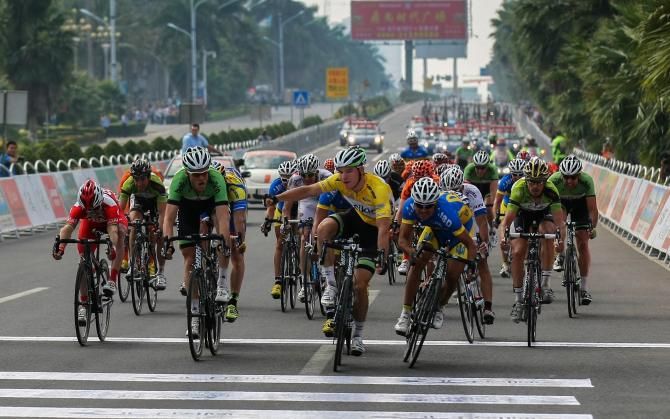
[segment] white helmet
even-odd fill
[[[186,168],[187,172],[195,172],[195,173],[207,171],[210,165],[211,161],[211,157],[209,152],[206,148],[202,147],[190,147],[185,152],[182,157],[183,163]]]
[[[367,160],[365,150],[357,146],[353,146],[346,149],[341,150],[336,154],[335,159],[335,168],[350,167],[359,167],[364,165]]]
[[[527,162],[523,159],[518,158],[513,160],[512,160],[508,163],[508,167],[511,174],[515,176],[523,176],[524,174],[524,170],[526,163]]]
[[[573,155],[568,155],[560,164],[559,169],[562,175],[567,176],[573,176],[579,174],[582,170],[582,163],[577,157]]]
[[[389,163],[385,160],[379,160],[375,165],[373,171],[374,169],[374,174],[382,178],[385,178],[389,176],[391,172],[391,168]]]
[[[433,179],[426,177],[418,180],[412,187],[411,196],[415,202],[421,205],[425,205],[434,204],[438,199],[440,195],[440,190],[437,184]]]
[[[475,166],[484,166],[488,164],[490,160],[490,156],[489,155],[486,151],[482,150],[481,150],[474,154],[473,159]]]
[[[317,173],[320,163],[318,158],[313,154],[306,154],[299,159],[298,166],[298,170],[301,174],[306,173]]]
[[[450,167],[441,174],[440,179],[440,188],[446,191],[455,190],[460,190],[463,184],[464,176],[463,172],[458,165],[455,165]]]
[[[410,129],[407,134],[406,139],[408,143],[413,142],[418,142],[418,136],[415,130],[411,129]]]
[[[288,160],[280,163],[278,167],[278,174],[283,177],[290,176],[295,172],[294,167],[292,161]]]
[[[391,164],[392,163],[403,160],[399,153],[394,153],[390,155],[388,160]]]

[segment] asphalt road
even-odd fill
[[[451,304],[443,330],[432,330],[414,370],[402,362],[404,343],[392,330],[401,307],[402,282],[390,287],[385,278],[373,277],[370,294],[372,302],[365,331],[368,352],[360,358],[344,357],[343,373],[332,374],[333,343],[320,334],[322,318],[307,320],[302,306],[282,314],[278,301],[271,298],[273,242],[258,231],[263,215],[258,209],[249,212],[247,271],[239,304],[241,316],[235,324],[225,324],[222,351],[216,358],[206,354],[201,362],[192,361],[184,334],[186,325],[184,299],[176,292],[183,266],[179,257],[167,265],[168,289],[160,293],[157,311],[135,316],[129,303],[114,303],[109,341],[101,343],[92,338],[89,347],[79,347],[73,334],[72,299],[77,260],[75,248],[69,246],[64,260],[56,263],[49,257],[54,231],[0,243],[0,385],[0,417],[286,417],[349,417],[485,417],[489,418],[538,417],[662,418],[670,415],[668,388],[670,352],[670,285],[668,271],[649,261],[603,228],[593,244],[593,273],[590,278],[594,303],[582,308],[577,319],[569,319],[558,273],[552,278],[557,301],[543,308],[539,323],[537,348],[525,347],[525,325],[512,323],[508,317],[513,299],[510,280],[494,275],[495,324],[487,329],[487,338],[469,345],[465,339],[456,304]],[[402,108],[383,121],[387,141],[385,156],[401,147],[404,126],[415,109]],[[497,251],[490,260],[493,271],[498,271],[500,257]],[[335,154],[337,145],[319,151],[321,158]]]

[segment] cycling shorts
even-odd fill
[[[335,238],[342,238],[347,239],[353,237],[354,233],[359,235],[359,243],[362,248],[371,249],[377,249],[378,230],[376,226],[373,226],[363,221],[356,211],[352,208],[344,212],[332,214],[328,217],[335,220],[338,225],[338,232]],[[364,257],[359,257],[356,268],[361,268],[369,271],[375,273],[375,260],[369,255]]]

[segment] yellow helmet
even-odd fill
[[[540,158],[536,156],[530,159],[527,163],[524,168],[524,175],[526,179],[533,180],[546,180],[549,176],[549,170],[548,166],[545,161]]]

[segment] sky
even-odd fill
[[[458,60],[458,70],[459,76],[478,76],[480,67],[484,67],[490,60],[492,51],[493,41],[490,37],[492,30],[491,19],[495,17],[497,9],[502,5],[503,0],[469,0],[472,4],[472,37],[468,43],[468,58]],[[323,16],[325,8],[330,23],[333,25],[350,17],[350,0],[302,0],[307,6],[318,6],[319,10],[317,16]],[[428,76],[452,74],[453,60],[440,60],[428,59]],[[422,91],[423,60],[415,59],[413,64],[414,80],[414,89]],[[404,64],[401,72],[404,74]]]

